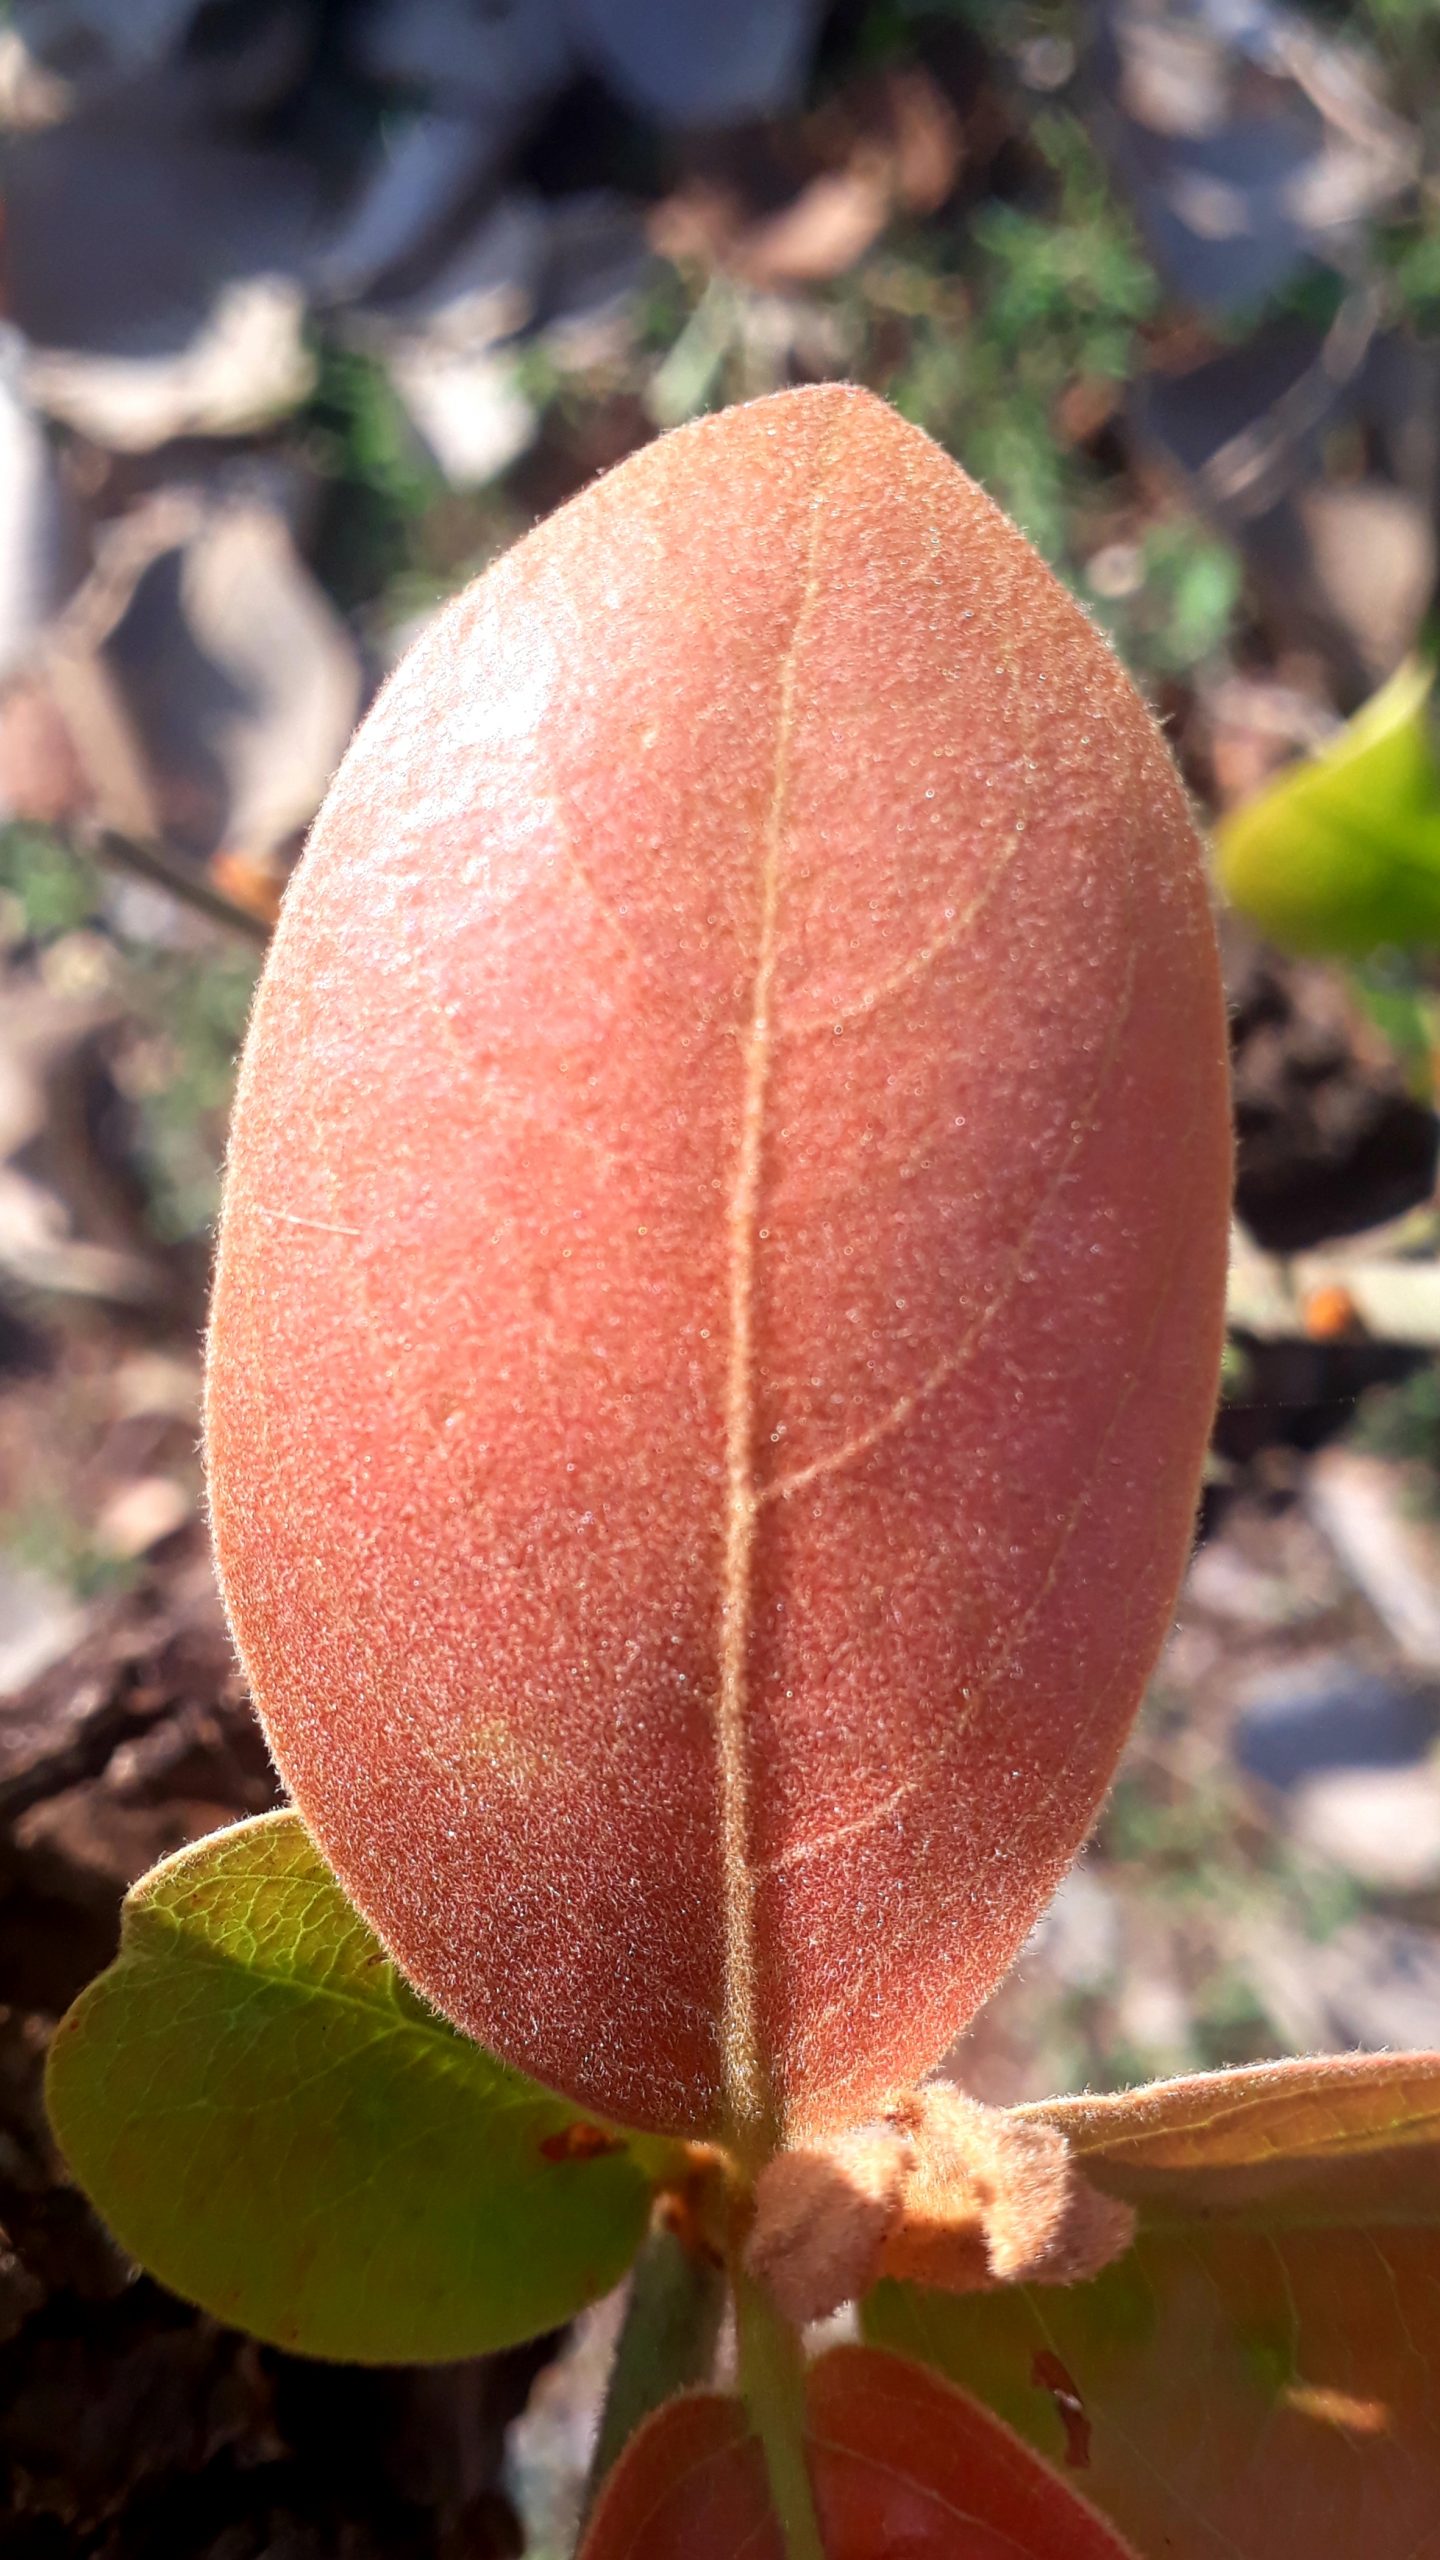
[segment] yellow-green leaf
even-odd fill
[[[335,1882],[296,1816],[285,1813],[238,1825],[162,1863],[126,1899],[120,1955],[63,2019],[52,2049],[47,2092],[53,2125],[72,2170],[127,2249],[161,2280],[219,2317],[291,2349],[357,2361],[445,2360],[517,2342],[560,2322],[619,2280],[645,2231],[656,2147],[600,2128],[457,2034],[415,1998]]]
[[[1386,944],[1429,944],[1440,941],[1440,772],[1431,738],[1434,667],[1419,659],[1408,661],[1321,753],[1285,769],[1265,791],[1230,815],[1217,830],[1221,882],[1232,902],[1280,945],[1300,951],[1360,955]]]

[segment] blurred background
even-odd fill
[[[1213,839],[1233,1016],[1240,1177],[1229,1350],[1199,1544],[1177,1627],[1097,1837],[961,2059],[979,2093],[1005,2099],[1316,2048],[1440,2043],[1440,1223],[1435,1201],[1440,1030],[1440,620],[1440,12],[1431,0],[1080,0],[13,0],[0,10],[0,2007],[0,2511],[15,2560],[485,2555],[561,2549],[609,2314],[568,2343],[449,2372],[356,2375],[258,2350],[134,2278],[59,2173],[38,2115],[37,2068],[53,2018],[113,1951],[119,1895],[160,1854],[272,1799],[272,1779],[231,1666],[205,1550],[196,1449],[200,1326],[234,1051],[286,871],[357,715],[424,618],[538,517],[656,432],[725,403],[817,378],[867,381],[981,478],[1105,627],[1159,710]]]

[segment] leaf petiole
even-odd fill
[[[733,2270],[740,2388],[750,2419],[762,2443],[773,2506],[781,2529],[786,2560],[825,2560],[805,2445],[804,2363],[799,2334],[781,2316],[763,2290],[737,2264]]]

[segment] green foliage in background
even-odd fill
[[[231,935],[210,928],[154,890],[131,892],[153,902],[164,938],[133,930],[123,888],[80,850],[35,827],[0,828],[0,936],[56,994],[113,999],[126,1024],[114,1045],[114,1070],[134,1113],[134,1148],[154,1233],[165,1243],[201,1237],[214,1219],[235,1057],[259,965],[255,949]]]
[[[1429,945],[1440,941],[1440,773],[1433,736],[1435,668],[1427,658],[1408,661],[1322,752],[1285,769],[1269,788],[1224,820],[1216,834],[1221,881],[1232,902],[1283,948],[1318,954],[1364,955],[1386,945]]]
[[[968,313],[941,295],[915,314],[906,355],[881,387],[897,407],[957,454],[1057,567],[1070,565],[1071,515],[1091,472],[1057,432],[1056,409],[1063,393],[1076,382],[1124,383],[1133,368],[1135,331],[1160,305],[1160,289],[1132,225],[1112,195],[1101,163],[1077,118],[1057,110],[1037,115],[1031,137],[1048,174],[1051,201],[1043,207],[988,201],[948,238],[934,229],[896,246],[907,267],[936,280],[948,270],[964,290]]]

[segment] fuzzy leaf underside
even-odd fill
[[[52,2049],[47,2091],[52,2122],[72,2170],[125,2247],[160,2280],[219,2317],[293,2350],[354,2361],[438,2361],[505,2346],[559,2324],[619,2279],[645,2232],[651,2182],[633,2144],[577,2121],[575,2110],[471,2045],[418,2001],[342,1894],[293,1812],[242,1823],[166,1860],[126,1898],[120,1954],[63,2019]]]
[[[386,689],[338,772],[287,896],[247,1039],[232,1130],[207,1375],[210,1506],[230,1623],[279,1767],[327,1856],[414,1982],[484,2046],[607,2117],[744,2151],[841,2130],[926,2073],[1002,1976],[1089,1825],[1172,1612],[1215,1395],[1231,1160],[1224,1012],[1198,841],[1164,744],[1130,683],[1058,583],[945,454],[864,391],[824,384],[704,419],[626,459],[451,603]]]

